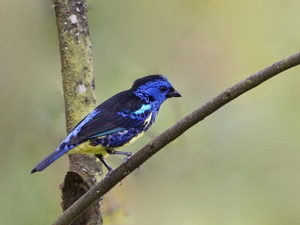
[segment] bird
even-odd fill
[[[118,151],[119,149],[132,143],[143,135],[151,126],[154,122],[162,104],[165,100],[174,97],[181,97],[181,94],[175,89],[164,75],[159,74],[155,74],[142,77],[134,81],[132,87],[113,96],[98,106],[76,125],[73,129],[61,143],[56,150],[41,161],[32,169],[31,174],[43,170],[66,153],[72,153],[91,154],[96,156],[103,164],[110,173],[113,169],[103,158],[111,154],[125,155],[125,159],[132,156],[131,152]]]

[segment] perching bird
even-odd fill
[[[131,88],[115,95],[104,102],[97,107],[80,122],[74,128],[56,150],[39,163],[31,172],[32,173],[43,170],[67,152],[72,153],[95,154],[110,172],[112,169],[102,158],[108,154],[121,154],[130,157],[133,153],[114,150],[125,146],[131,143],[144,134],[154,122],[161,105],[167,98],[182,96],[175,90],[164,75],[149,75],[136,80]]]

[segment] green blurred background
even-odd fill
[[[299,91],[300,79],[300,67],[285,72],[227,105],[187,132],[142,166],[140,172],[135,172],[113,190],[113,194],[105,197],[105,224],[150,225],[154,224],[173,225],[265,225],[300,224],[300,153],[299,149],[300,113]],[[184,98],[170,100],[164,104],[156,123],[146,136],[125,150],[135,152],[153,137],[202,104],[236,82],[274,62],[299,50],[300,1],[294,0],[281,1],[277,0],[249,1],[230,0],[226,1],[176,0],[154,1],[138,0],[90,0],[89,5],[89,15],[90,29],[93,46],[97,101],[99,103],[121,90],[127,89],[136,78],[152,73],[165,73]],[[54,150],[65,134],[65,125],[58,45],[54,11],[50,1],[31,0],[23,1],[2,1],[0,9],[1,34],[0,39],[0,105],[1,109],[0,128],[1,153],[0,162],[0,224],[50,224],[61,213],[59,186],[68,167],[67,157],[62,158],[42,173],[31,175],[30,171],[37,162]],[[121,162],[121,158],[110,157],[109,162],[115,166]]]

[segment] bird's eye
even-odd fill
[[[162,93],[163,92],[167,91],[167,87],[164,86],[160,86],[159,89]]]

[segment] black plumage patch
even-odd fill
[[[134,91],[135,90],[139,87],[151,81],[160,80],[158,79],[162,80],[166,80],[164,76],[162,75],[156,74],[158,75],[149,75],[142,78],[136,80],[133,85],[131,89],[132,90]]]

